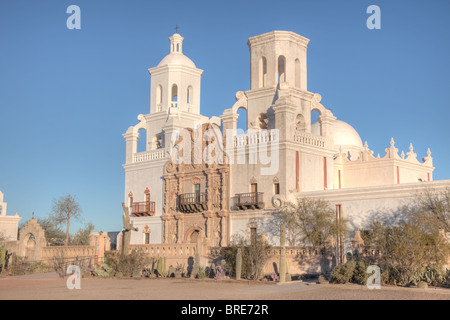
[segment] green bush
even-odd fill
[[[132,251],[129,255],[123,256],[118,252],[111,252],[107,253],[106,258],[106,263],[112,270],[111,274],[120,275],[124,277],[130,277],[135,276],[139,273],[140,275],[144,269],[150,264],[150,260],[146,254],[142,252],[138,251]]]
[[[349,261],[345,263],[338,266],[334,268],[331,274],[333,279],[334,284],[335,283],[344,284],[351,282],[353,278],[356,267],[356,262],[354,261]]]
[[[221,260],[219,265],[227,272],[229,276],[234,276],[236,273],[236,259],[238,248],[241,248],[242,267],[241,265],[242,278],[245,278],[253,280],[257,280],[263,278],[263,269],[265,264],[268,259],[268,255],[267,252],[270,247],[263,237],[259,233],[252,241],[240,235],[234,235],[229,247],[223,248],[221,252],[223,259]]]
[[[114,271],[112,267],[111,267],[106,264],[103,264],[95,268],[95,272],[97,276],[102,277],[109,277],[113,275],[114,274],[113,270]]]
[[[356,263],[351,282],[354,283],[362,285],[366,285],[368,277],[371,275],[366,272],[368,267],[370,266],[370,263],[362,260],[358,260],[360,261],[356,261]]]

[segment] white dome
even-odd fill
[[[183,66],[187,66],[192,68],[196,68],[196,67],[193,61],[189,58],[183,54],[181,53],[172,52],[162,59],[158,66],[162,66],[166,65],[171,66],[179,66],[177,65]]]
[[[355,129],[350,125],[340,120],[335,120],[335,121],[332,127],[332,134],[335,147],[346,146],[354,146],[359,148],[363,148],[363,144],[361,139],[359,135]],[[320,125],[318,121],[311,126],[311,131],[313,134],[320,135]]]

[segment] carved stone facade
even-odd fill
[[[213,246],[222,246],[227,245],[229,238],[229,166],[225,164],[207,164],[202,156],[198,157],[202,161],[196,161],[196,155],[204,153],[212,141],[208,142],[202,138],[201,149],[195,145],[194,139],[199,133],[203,137],[208,130],[214,131],[214,126],[208,123],[203,125],[196,130],[186,129],[190,138],[189,144],[181,138],[176,142],[174,148],[179,150],[178,159],[190,155],[184,162],[177,164],[171,158],[165,163],[163,178],[164,183],[163,208],[163,243],[169,244],[180,243],[193,243],[200,242]]]

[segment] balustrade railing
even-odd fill
[[[179,210],[182,212],[197,212],[206,211],[207,209],[207,197],[206,193],[195,192],[197,193],[192,193],[180,194],[178,198],[179,206]]]
[[[315,135],[305,132],[299,131],[295,131],[294,136],[294,141],[300,143],[315,146],[321,147],[325,147],[326,142],[326,138],[322,136],[319,136]]]
[[[154,216],[155,214],[155,202],[151,201],[146,201],[148,202],[133,202],[131,206],[131,214],[136,217],[147,216]]]
[[[252,209],[263,209],[265,205],[264,202],[263,197],[264,193],[260,192],[252,192],[248,193],[244,193],[236,194],[235,197],[235,203],[237,208],[241,210]]]
[[[165,159],[167,156],[164,149],[160,149],[162,150],[156,150],[145,152],[135,153],[133,157],[133,163],[140,162],[155,160],[160,159]]]

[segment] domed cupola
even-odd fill
[[[331,130],[331,135],[333,143],[333,149],[337,152],[343,152],[351,154],[351,160],[359,158],[359,153],[363,148],[363,144],[360,136],[356,130],[352,126],[345,122],[340,120],[334,120]],[[311,127],[311,133],[313,134],[320,135],[320,123],[316,121]]]
[[[172,37],[169,38],[170,42],[170,53],[165,57],[161,61],[157,66],[182,66],[182,65],[193,68],[196,68],[194,62],[182,53],[182,47],[184,38],[176,32]]]
[[[203,70],[197,68],[193,61],[183,54],[183,43],[184,39],[180,34],[176,33],[169,38],[170,42],[170,53],[161,60],[157,67],[148,69],[151,76],[151,100],[150,113],[167,112],[172,108],[191,113],[200,114],[200,92],[201,78]]]

